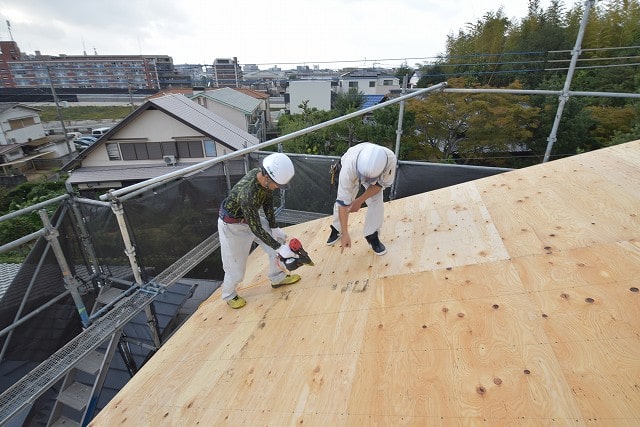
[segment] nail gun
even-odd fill
[[[291,257],[293,258],[284,258],[279,255],[277,256],[278,262],[280,266],[283,270],[290,271],[296,270],[298,268],[303,265],[307,265],[314,266],[313,262],[310,258],[308,254],[303,248],[301,242],[296,238],[292,238],[288,244],[290,248],[299,258]]]

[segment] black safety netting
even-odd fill
[[[168,268],[200,243],[217,231],[217,222],[219,207],[222,201],[227,195],[230,187],[245,175],[245,162],[243,158],[216,165],[191,175],[148,190],[133,198],[127,199],[123,203],[127,221],[140,263],[147,280]],[[220,258],[214,254],[203,261],[191,271],[191,277],[217,280],[222,278]]]
[[[0,378],[5,379],[5,362],[14,360],[43,361],[54,353],[82,330],[82,325],[76,304],[66,290],[65,282],[59,262],[52,247],[44,237],[39,237],[34,243],[16,275],[0,299],[0,329],[8,328],[12,323],[28,315],[36,314],[27,320],[23,321],[10,333],[0,337],[0,347],[7,343]],[[52,224],[59,233],[56,237],[64,255],[81,254],[78,236],[67,205],[61,204],[51,219]],[[92,285],[78,279],[78,289],[87,303],[92,304]],[[67,256],[67,262],[71,273],[75,276],[73,256]],[[3,391],[10,384],[0,381],[0,387]]]
[[[121,200],[127,232],[132,242],[138,267],[144,281],[148,281],[164,271],[184,262],[192,250],[216,232],[219,207],[231,187],[241,179],[249,169],[259,167],[261,160],[270,152],[258,152],[235,160],[231,160],[139,192],[136,196],[124,195]],[[29,371],[33,362],[45,360],[83,330],[78,308],[67,291],[59,263],[45,238],[39,238],[9,287],[0,298],[0,328],[5,328],[15,322],[19,311],[21,316],[37,310],[36,316],[17,327],[12,334],[0,337],[0,346],[9,340],[0,364],[0,392]],[[134,285],[135,277],[125,246],[121,229],[111,205],[100,203],[88,203],[81,198],[74,204],[64,201],[51,219],[59,234],[57,238],[86,310],[91,312],[102,279]],[[274,202],[277,212],[298,211],[324,215],[332,214],[338,185],[330,183],[330,168],[340,157],[290,154],[296,172],[287,191],[275,193]],[[402,198],[501,173],[507,169],[411,162],[399,162],[395,185],[385,190],[385,200]],[[193,279],[220,280],[224,277],[218,249],[190,268],[185,276]],[[290,224],[280,221],[282,227]]]
[[[134,242],[145,280],[162,272],[217,230],[217,217],[221,201],[227,196],[230,187],[243,177],[246,170],[258,167],[263,159],[270,152],[256,152],[246,158],[215,165],[207,169],[149,190],[123,202],[130,234]],[[275,208],[330,215],[336,198],[337,185],[332,185],[330,179],[330,168],[340,157],[290,154],[295,167],[295,175],[285,193],[277,192],[274,198]],[[395,198],[401,198],[504,172],[506,169],[410,162],[399,162],[395,186],[385,190],[385,200],[389,200],[395,191]],[[190,272],[190,277],[220,280],[223,276],[219,254],[217,250]],[[115,227],[109,227],[110,232],[113,236],[108,252],[103,243],[97,245],[103,255],[115,256],[123,252],[121,240]]]
[[[149,189],[129,198],[123,197],[122,203],[127,230],[131,238],[143,280],[149,280],[172,266],[198,245],[217,231],[217,220],[220,203],[227,195],[230,188],[245,175],[246,170],[259,166],[261,161],[270,152],[260,152],[235,160],[227,161]],[[54,224],[60,233],[59,239],[71,271],[89,311],[97,289],[96,274],[134,282],[134,277],[118,222],[110,206],[85,203],[77,203],[84,227],[79,227],[68,208],[59,208]],[[12,284],[1,299],[0,326],[6,327],[14,321],[20,306],[24,315],[62,294],[66,289],[60,267],[53,253],[42,237],[32,250]],[[288,190],[274,198],[275,208],[330,215],[336,198],[336,186],[330,183],[330,166],[338,161],[339,157],[290,154],[296,172]],[[4,358],[10,358],[12,352],[36,352],[27,359],[41,360],[53,352],[61,343],[82,329],[71,297],[66,297],[17,329],[10,346],[10,351]],[[401,198],[504,172],[506,169],[410,162],[399,162],[396,182],[393,188],[385,190],[385,200]],[[220,280],[223,276],[219,251],[215,251],[187,273],[187,277]],[[65,315],[53,314],[64,324],[51,323],[51,313],[58,309],[64,310]],[[87,254],[87,246],[81,242],[88,243],[95,255]],[[46,336],[35,335],[39,329],[46,331]],[[29,294],[24,303],[22,298],[30,287]],[[0,337],[0,345],[6,340]]]
[[[398,199],[435,190],[470,181],[505,172],[510,169],[473,166],[466,166],[447,164],[408,162],[400,161],[397,169],[395,191],[395,199]]]
[[[337,191],[337,184],[332,185],[330,179],[330,167],[338,161],[340,157],[326,156],[289,154],[295,166],[295,174],[284,197],[284,208],[289,209],[315,213],[328,214],[332,213]],[[393,187],[385,189],[384,195],[385,202],[391,199],[393,190],[395,199],[411,196],[508,171],[508,169],[444,164],[409,162],[399,161],[398,165],[395,183]],[[251,165],[259,165],[255,159],[260,159],[271,153],[256,153]]]

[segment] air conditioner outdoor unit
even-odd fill
[[[174,155],[167,155],[163,156],[164,161],[167,166],[174,165],[177,163],[176,158]]]

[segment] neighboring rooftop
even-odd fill
[[[194,98],[198,96],[204,96],[220,103],[234,109],[241,111],[246,114],[251,114],[259,107],[260,101],[254,97],[240,91],[227,87],[217,89],[209,90],[195,94],[190,98]]]
[[[20,269],[22,264],[12,263],[0,263],[0,301],[1,301],[6,291],[15,277],[18,273]]]
[[[365,209],[351,216],[353,247],[345,251],[325,245],[331,217],[286,228],[288,236],[300,238],[316,265],[299,269],[303,279],[298,284],[275,290],[269,286],[267,259],[260,250],[251,255],[240,293],[249,303],[240,310],[231,310],[215,292],[100,413],[90,425],[460,425],[640,425],[640,291],[640,140],[388,202],[381,236],[389,252],[380,258],[372,254],[362,236]]]

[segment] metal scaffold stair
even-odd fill
[[[117,343],[116,334],[125,325],[150,304],[159,295],[159,290],[141,288],[118,302],[115,306],[54,354],[35,368],[0,395],[0,425],[4,424],[33,404],[35,400],[61,380],[102,344],[109,340],[112,344]],[[106,369],[102,369],[97,377],[104,373]],[[102,366],[106,365],[106,353]],[[86,394],[88,403],[91,394]]]
[[[72,425],[85,426],[92,417],[114,353],[121,336],[122,329],[118,329],[110,338],[104,353],[97,350],[92,351],[82,359],[66,374],[50,415],[48,426],[56,427]]]
[[[54,405],[49,425],[79,425],[77,421],[61,413],[61,409],[65,406],[82,413],[82,418],[93,409],[86,405],[96,403],[90,401],[99,391],[107,371],[121,333],[121,329],[140,312],[146,309],[160,292],[173,284],[219,247],[218,233],[214,233],[199,244],[156,277],[154,281],[154,287],[136,289],[131,295],[123,296],[126,292],[116,287],[107,286],[102,289],[96,301],[95,311],[117,301],[114,306],[101,317],[97,318],[90,326],[61,349],[0,395],[0,425],[12,418],[35,402],[37,398],[64,378],[60,393]],[[84,376],[93,374],[94,380],[84,384],[73,381],[80,371]],[[95,350],[109,339],[109,351],[103,354]],[[97,367],[96,360],[100,360]]]

